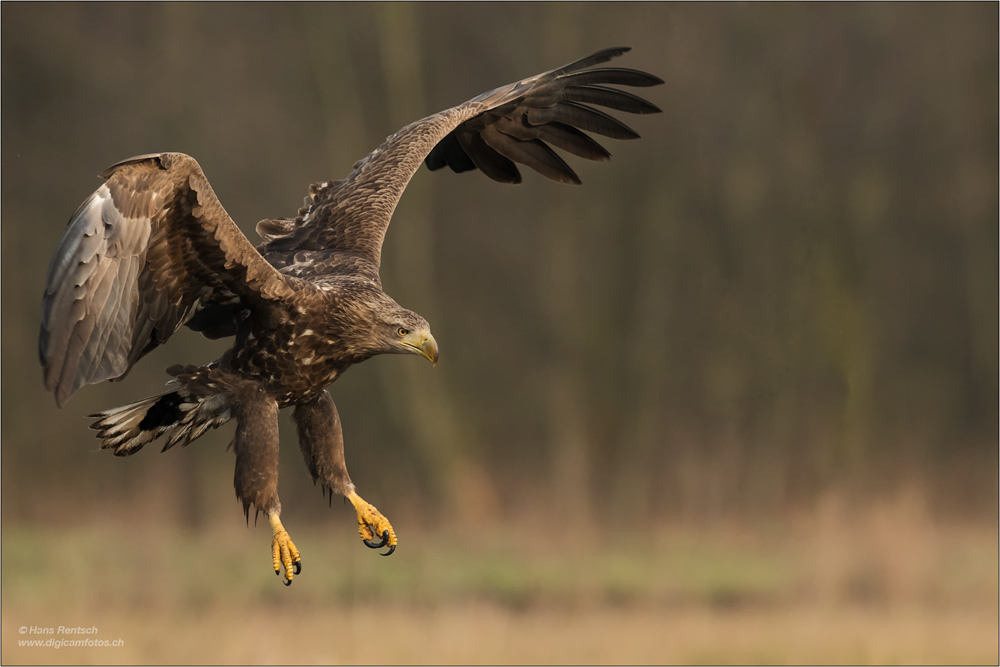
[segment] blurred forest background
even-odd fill
[[[122,4],[2,4],[2,477],[4,662],[95,661],[754,661],[996,661],[998,444],[998,6],[983,4],[660,4],[646,3]],[[62,411],[44,390],[35,349],[47,263],[71,213],[99,184],[96,174],[121,158],[169,149],[198,158],[228,212],[255,243],[258,219],[294,215],[311,182],[339,177],[398,127],[491,89],[618,44],[635,48],[613,64],[652,72],[667,83],[640,93],[664,109],[662,116],[621,117],[643,136],[636,142],[607,141],[609,164],[568,159],[584,186],[560,186],[526,169],[522,186],[502,186],[477,173],[417,172],[398,208],[383,251],[385,291],[429,319],[442,350],[437,368],[415,358],[381,357],[356,368],[331,388],[344,422],[348,465],[361,493],[393,520],[402,547],[383,563],[358,544],[351,510],[326,504],[308,479],[287,417],[283,415],[280,489],[286,526],[305,554],[305,572],[286,593],[270,579],[267,527],[246,531],[232,488],[231,425],[161,456],[155,444],[125,461],[100,451],[82,416],[159,392],[171,363],[207,363],[226,348],[185,330],[138,365],[124,382],[83,388]],[[520,634],[505,610],[547,601],[606,609],[653,609],[677,629],[695,621],[668,616],[688,603],[707,610],[704,624],[643,652],[537,653],[555,634],[518,651],[498,627]],[[408,629],[404,605],[440,604],[442,628],[459,601],[481,601],[493,642],[431,647],[434,631],[398,631],[399,653],[381,653],[361,638],[330,653],[286,645],[264,629],[269,609],[351,624],[330,609],[330,599]],[[902,603],[917,616],[818,622],[850,634],[790,651],[786,641],[744,626],[747,644],[719,645],[716,609],[745,605],[813,605],[823,600],[852,605]],[[100,614],[132,639],[127,652],[18,653],[12,627],[86,621]],[[189,654],[133,620],[154,608],[189,639],[222,602],[257,621],[226,628],[229,644],[187,643]],[[572,619],[541,625],[598,643],[601,631]],[[383,617],[363,604],[405,604]],[[227,571],[214,573],[196,561],[210,556]]]

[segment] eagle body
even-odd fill
[[[247,314],[237,327],[234,345],[219,361],[219,366],[226,371],[259,379],[269,395],[283,408],[312,400],[351,366],[378,354],[398,352],[370,333],[381,328],[405,326],[411,328],[430,329],[422,317],[402,308],[367,279],[350,276],[332,276],[303,282],[301,291],[293,304],[269,310],[262,318]],[[394,317],[389,323],[380,318],[382,313],[391,313]]]
[[[49,265],[38,348],[46,385],[60,407],[83,385],[123,378],[134,364],[184,325],[212,339],[233,338],[231,347],[211,364],[170,366],[170,391],[93,415],[101,446],[120,456],[131,455],[153,440],[165,438],[164,450],[191,441],[232,419],[238,423],[232,446],[236,456],[235,489],[245,511],[264,512],[272,527],[272,564],[277,574],[284,565],[286,585],[301,571],[301,556],[280,522],[277,411],[291,406],[306,466],[325,493],[344,495],[356,508],[361,536],[369,547],[397,547],[395,531],[379,510],[359,497],[346,469],[340,417],[326,388],[352,366],[380,354],[417,354],[437,364],[438,346],[425,319],[399,305],[383,291],[379,274],[382,243],[398,199],[422,162],[432,171],[446,166],[457,172],[476,170],[501,183],[520,183],[519,163],[555,181],[578,184],[580,179],[552,147],[585,159],[606,160],[611,156],[590,134],[619,139],[639,138],[633,130],[593,105],[636,114],[658,113],[656,105],[610,85],[647,87],[663,83],[657,77],[635,70],[595,66],[628,52],[628,48],[606,49],[565,66],[491,91],[402,128],[354,166],[347,178],[315,183],[297,217],[262,220],[255,228],[264,243],[254,247],[225,211],[196,160],[179,152],[143,155],[115,164],[100,175],[106,180],[74,213]]]

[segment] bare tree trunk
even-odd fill
[[[593,444],[588,422],[592,398],[587,389],[590,378],[585,377],[587,316],[584,309],[595,304],[585,302],[582,293],[582,256],[585,250],[577,206],[560,201],[559,205],[549,206],[544,219],[539,221],[543,228],[538,259],[540,263],[540,289],[552,344],[552,362],[547,375],[546,398],[552,503],[563,528],[575,533],[587,531],[593,524],[591,468]],[[571,60],[567,55],[580,52],[581,36],[578,7],[570,3],[554,3],[546,6],[541,58],[545,62],[558,63]]]
[[[665,445],[665,426],[667,370],[669,336],[670,294],[664,289],[672,272],[669,259],[672,241],[669,216],[663,213],[670,210],[670,191],[663,190],[645,207],[641,232],[641,250],[638,258],[639,270],[634,284],[631,320],[625,331],[622,358],[629,395],[626,411],[617,439],[613,506],[618,514],[627,508],[632,512],[649,512],[654,483],[665,481],[661,471],[654,471],[652,465],[656,458],[656,449]]]
[[[366,143],[367,130],[360,102],[361,98],[357,81],[359,73],[352,60],[349,47],[350,43],[343,18],[343,5],[334,6],[324,3],[311,3],[298,6],[306,33],[305,44],[309,51],[309,60],[320,96],[321,105],[319,111],[326,128],[325,137],[332,164],[350,165],[371,149]]]
[[[475,462],[475,456],[468,443],[474,443],[474,431],[452,388],[440,370],[432,372],[424,365],[403,363],[382,366],[384,390],[404,407],[408,430],[436,490],[459,520],[482,521],[491,519],[496,506],[491,480],[483,467]],[[431,216],[433,190],[430,184],[418,176],[408,187],[400,208],[404,216],[396,216],[389,233],[382,271],[400,302],[414,308],[432,322],[438,309],[434,300],[435,282],[434,226]],[[373,6],[376,15],[377,35],[389,105],[389,119],[394,130],[431,113],[423,94],[424,84],[419,27],[414,5],[403,3],[381,3]]]
[[[586,387],[584,338],[587,325],[581,302],[580,267],[581,241],[578,221],[573,207],[565,208],[550,207],[542,223],[545,227],[541,246],[540,287],[551,340],[551,363],[546,378],[545,399],[551,471],[552,503],[564,527],[577,531],[587,526],[592,518],[590,491],[590,466],[592,443],[587,425],[590,399]]]

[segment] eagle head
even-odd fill
[[[408,354],[417,354],[436,364],[438,360],[438,346],[427,321],[420,315],[394,304],[396,307],[382,311],[375,324],[375,335],[380,342],[383,353]]]

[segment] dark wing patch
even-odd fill
[[[447,166],[457,173],[475,170],[476,165],[462,148],[455,133],[450,133],[438,143],[425,160],[428,167],[432,171]]]
[[[499,174],[480,165],[483,143],[513,162],[530,167],[552,180],[580,184],[574,171],[548,148],[547,143],[584,159],[605,160],[611,155],[581,130],[621,140],[637,139],[639,134],[609,114],[585,105],[590,104],[635,114],[660,113],[659,108],[636,95],[600,84],[645,87],[663,83],[661,79],[641,71],[623,68],[604,68],[578,71],[622,54],[627,48],[605,50],[559,69],[511,86],[507,96],[517,95],[513,101],[493,107],[476,117],[460,124],[431,151],[425,161],[429,169],[436,170],[447,165],[455,171],[466,171],[467,163],[475,164],[488,176],[501,182],[517,183],[521,180],[514,165]],[[481,135],[485,142],[480,143],[470,137]]]
[[[459,145],[475,165],[485,174],[494,180],[502,183],[517,184],[521,182],[521,176],[514,162],[484,140],[482,133],[464,133],[457,135]]]
[[[344,180],[313,185],[306,205],[291,225],[266,224],[258,230],[266,242],[259,250],[288,275],[352,274],[378,281],[381,246],[393,212],[404,189],[422,161],[433,171],[447,166],[457,173],[478,169],[492,179],[504,183],[520,183],[521,175],[516,164],[523,164],[556,181],[579,184],[580,179],[552,147],[589,160],[607,160],[611,154],[584,131],[619,139],[635,139],[639,135],[617,119],[587,104],[635,114],[658,113],[656,105],[609,85],[646,87],[663,83],[658,77],[639,71],[621,68],[587,69],[630,51],[626,46],[603,50],[561,68],[492,90],[467,102],[404,127],[354,166],[352,173]],[[307,262],[296,266],[296,251],[313,251]]]
[[[50,264],[44,296],[39,348],[46,389],[53,391],[60,406],[81,386],[120,377],[142,356],[164,342],[208,300],[240,300],[245,308],[258,308],[267,302],[288,297],[293,291],[288,279],[265,262],[225,212],[196,161],[184,154],[166,153],[129,159],[108,169],[103,175],[109,179],[89,197],[72,217]]]

